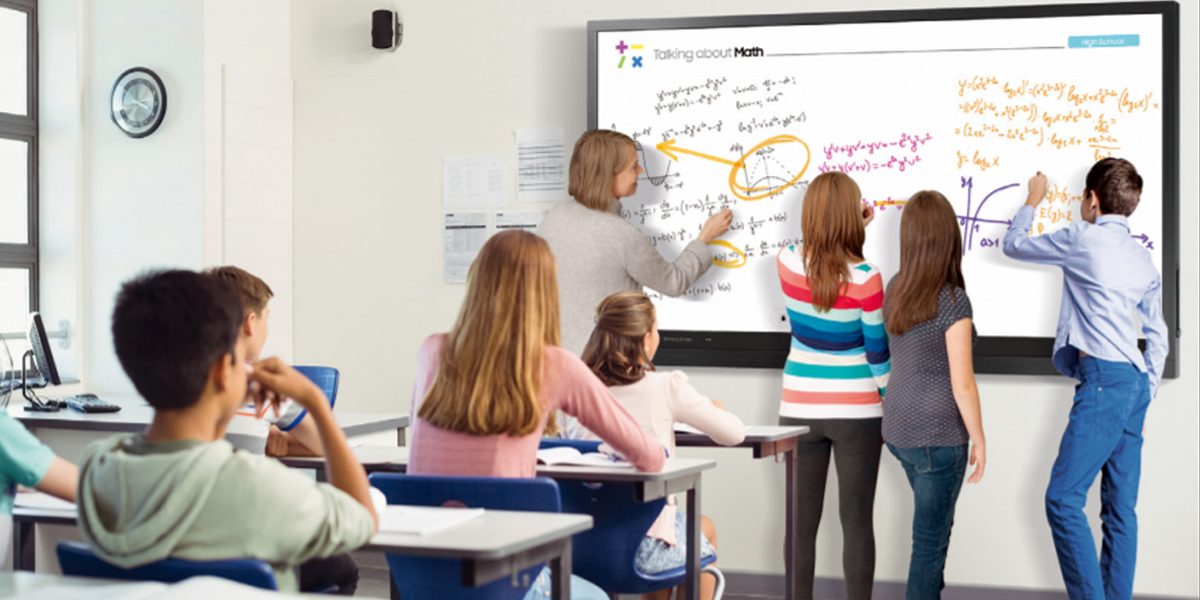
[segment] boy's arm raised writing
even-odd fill
[[[1034,208],[1027,205],[1021,207],[1013,218],[1010,226],[1003,239],[1003,250],[1005,255],[1018,260],[1060,266],[1064,263],[1076,238],[1077,228],[1070,225],[1052,233],[1035,236],[1030,235],[1029,231],[1034,219]]]

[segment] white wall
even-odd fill
[[[292,354],[292,244],[292,85],[290,77],[290,7],[287,0],[205,0],[206,194],[206,265],[234,264],[264,279],[276,296],[270,301],[269,334],[262,356],[279,356],[290,363]]]
[[[291,282],[291,224],[292,146],[289,3],[285,0],[257,0],[253,5],[229,0],[110,0],[99,4],[72,0],[44,0],[39,4],[40,66],[42,311],[50,328],[67,318],[73,327],[71,349],[53,348],[63,374],[82,377],[84,390],[110,396],[134,393],[113,352],[109,329],[114,297],[122,282],[145,269],[237,264],[264,278],[276,293],[271,318],[272,334],[265,351],[289,359],[292,353]],[[113,125],[108,111],[110,87],[121,71],[133,66],[146,66],[162,77],[169,99],[163,126],[145,139],[128,138]]]
[[[117,360],[111,344],[110,317],[119,284],[146,269],[168,267],[201,268],[204,257],[203,3],[192,0],[108,0],[102,3],[84,3],[79,33],[84,50],[82,63],[82,210],[79,222],[84,255],[83,316],[86,333],[82,377],[89,390],[101,394],[132,393],[133,389]],[[124,69],[141,65],[158,73],[168,91],[167,112],[159,130],[143,139],[128,138],[112,123],[108,106],[112,83]]]
[[[83,306],[78,296],[83,282],[82,262],[83,256],[79,233],[81,208],[81,156],[82,116],[80,108],[81,70],[81,46],[79,38],[79,9],[76,0],[43,0],[38,7],[39,34],[39,215],[40,311],[47,328],[56,329],[60,320],[67,320],[72,328],[69,348],[61,348],[58,340],[52,341],[51,348],[60,376],[74,378],[79,377],[79,358],[87,333],[81,329]]]
[[[292,68],[295,81],[294,153],[295,353],[298,362],[337,365],[343,372],[339,407],[359,411],[408,411],[415,352],[423,336],[449,328],[463,295],[463,286],[441,284],[441,157],[506,155],[514,168],[513,129],[562,125],[570,141],[586,128],[586,21],[598,19],[897,8],[892,2],[865,0],[769,1],[733,4],[707,0],[570,2],[535,0],[518,3],[295,0],[292,9]],[[950,584],[1062,589],[1041,499],[1070,403],[1072,383],[1062,378],[981,376],[990,461],[984,482],[963,491],[946,575]],[[1197,319],[1184,317],[1182,378],[1165,383],[1149,414],[1142,483],[1140,556],[1137,593],[1198,596],[1200,481],[1197,398],[1200,394]],[[704,477],[704,509],[719,525],[722,564],[729,569],[782,572],[782,466],[750,459],[744,451],[712,450],[689,453],[719,459],[720,467]],[[885,456],[877,499],[878,580],[902,581],[907,572],[911,494],[895,459]],[[778,371],[688,369],[697,388],[723,401],[749,423],[774,423],[781,382]],[[1197,106],[1197,4],[1183,2],[1182,107]],[[830,484],[819,542],[818,576],[840,576],[840,535],[836,515],[836,485]],[[395,54],[370,48],[370,11],[389,6],[400,9],[406,26],[404,44]],[[1196,239],[1185,227],[1182,254],[1188,262],[1182,306],[1197,306]],[[1181,165],[1198,164],[1196,112],[1183,110]],[[994,4],[991,0],[909,1],[904,9]],[[1195,171],[1185,168],[1181,198],[1194,199],[1199,191]],[[1196,203],[1184,200],[1181,221],[1190,228],[1198,221]]]

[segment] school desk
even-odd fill
[[[87,432],[92,435],[83,434],[89,441],[113,433],[136,433],[142,431],[152,420],[154,411],[145,401],[137,397],[117,397],[103,397],[103,399],[121,406],[123,410],[113,413],[83,413],[67,408],[50,413],[26,411],[17,397],[11,400],[7,410],[9,415],[24,424],[27,429],[41,438],[40,431],[44,431],[45,438],[58,438],[62,432]],[[397,431],[397,444],[403,446],[406,441],[405,429],[409,426],[409,415],[394,413],[347,413],[334,410],[334,417],[348,438],[393,430]],[[58,454],[69,456],[76,453],[60,452],[54,443],[45,440]]]
[[[676,447],[751,448],[755,459],[760,459],[782,455],[785,465],[785,576],[786,586],[785,599],[794,600],[796,592],[796,576],[794,558],[797,554],[799,539],[796,520],[797,480],[794,473],[795,466],[795,457],[798,437],[809,432],[809,427],[759,426],[749,426],[742,443],[735,446],[719,446],[709,436],[699,433],[675,432]]]
[[[702,471],[714,468],[717,464],[714,460],[669,458],[661,471],[652,473],[638,471],[631,467],[616,468],[612,467],[553,466],[538,465],[536,475],[553,479],[592,482],[632,483],[634,487],[636,502],[648,502],[677,493],[686,493],[688,554],[687,567],[688,595],[692,596],[694,590],[699,590],[700,556],[698,551],[700,530],[700,500],[699,496]],[[405,471],[408,463],[408,448],[360,446],[352,449],[367,471]],[[317,469],[319,478],[323,478],[324,460],[319,458],[287,457],[280,460],[291,467]],[[763,437],[772,437],[780,432],[773,432]]]
[[[409,535],[381,532],[376,534],[363,549],[389,553],[420,557],[461,559],[462,563],[462,583],[475,588],[549,561],[552,579],[552,599],[566,599],[571,569],[571,536],[592,528],[592,516],[585,515],[514,511],[486,510],[480,518],[444,530],[423,535]],[[14,570],[31,571],[35,568],[32,531],[35,524],[77,525],[77,508],[35,508],[16,506],[13,513],[14,533],[13,541]]]

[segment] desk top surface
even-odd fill
[[[156,582],[135,582],[19,571],[15,572],[0,572],[0,598],[43,600],[54,598],[102,597],[109,600],[121,600],[125,598],[141,600],[157,600],[161,599],[186,600],[211,597],[217,594],[235,592],[239,598],[325,598],[329,596],[310,594],[291,594],[261,590],[230,581],[211,578],[195,578],[182,583],[168,585]],[[87,588],[86,595],[75,588]]]
[[[120,405],[123,409],[114,413],[83,413],[67,408],[54,412],[38,412],[26,411],[19,398],[12,399],[7,409],[9,415],[22,423],[28,428],[69,429],[85,431],[104,431],[133,433],[140,432],[153,419],[154,410],[137,396],[102,396],[103,400]],[[335,410],[334,415],[335,419],[349,437],[403,428],[409,425],[409,415],[394,413],[342,413]]]
[[[537,475],[555,479],[621,482],[641,482],[673,480],[716,467],[716,461],[708,459],[673,458],[666,461],[662,471],[652,473],[639,471],[632,467],[601,467],[560,465],[556,466],[537,465]],[[368,470],[379,470],[389,466],[401,471],[408,465],[409,447],[367,446],[352,447],[352,452]],[[287,466],[302,468],[324,468],[324,459],[320,457],[286,457],[279,459]]]
[[[375,550],[430,557],[488,559],[502,558],[558,539],[569,537],[592,527],[592,517],[587,515],[489,510],[485,510],[481,517],[451,528],[424,535],[399,534],[382,532],[375,535],[366,547]],[[18,522],[69,524],[77,523],[77,509],[18,506],[14,507],[13,518]]]
[[[375,535],[365,548],[393,553],[435,557],[486,560],[502,558],[591,529],[594,521],[590,515],[492,510],[485,510],[481,517],[447,529],[426,535],[395,534],[382,532]]]
[[[732,447],[747,447],[765,443],[776,442],[806,434],[811,430],[806,426],[747,426],[745,439],[741,444]],[[701,433],[677,432],[675,434],[676,445],[681,446],[701,446],[722,447],[706,435]]]

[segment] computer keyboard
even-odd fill
[[[62,399],[68,407],[79,412],[90,413],[106,413],[117,412],[121,410],[121,406],[119,405],[107,402],[91,394],[85,394],[77,396],[64,398]]]

